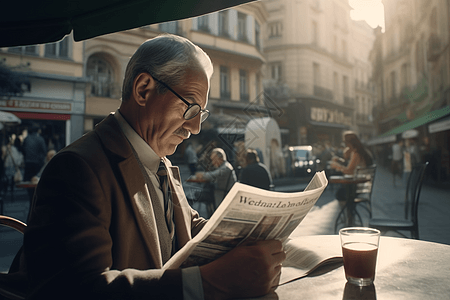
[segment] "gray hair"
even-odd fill
[[[152,76],[172,87],[182,84],[187,70],[204,71],[209,81],[212,75],[213,70],[211,61],[208,55],[200,48],[187,39],[179,36],[168,34],[164,34],[144,42],[135,52],[128,63],[125,74],[122,91],[122,101],[126,102],[131,97],[132,93],[134,79],[141,73],[148,73]],[[157,81],[156,89],[159,94],[165,93],[167,89]]]
[[[214,152],[219,158],[222,158],[225,162],[227,159],[226,154],[224,150],[221,148],[214,148],[211,152],[211,156]]]

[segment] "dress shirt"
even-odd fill
[[[155,189],[157,194],[163,211],[164,211],[164,198],[157,173],[161,159],[154,151],[135,131],[122,116],[118,109],[115,114],[115,117],[124,134],[136,152],[144,167],[147,172],[152,183],[156,187]],[[186,300],[204,299],[202,282],[201,279],[201,274],[198,266],[182,269],[183,298]]]

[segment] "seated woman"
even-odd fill
[[[373,164],[373,160],[371,155],[367,149],[363,145],[357,136],[353,132],[349,132],[344,135],[344,141],[348,149],[346,153],[349,158],[347,166],[341,163],[336,158],[331,162],[330,167],[345,174],[353,175],[357,167],[365,167],[369,166]],[[341,201],[345,201],[345,190],[341,186],[336,193],[336,198]]]

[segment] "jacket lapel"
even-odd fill
[[[165,162],[169,172],[168,176],[171,187],[172,193],[172,199],[174,206],[174,219],[179,247],[183,247],[191,238],[191,208],[186,198],[183,188],[182,188],[180,172],[178,167],[172,166],[169,160],[165,158]]]
[[[102,123],[97,126],[96,131],[107,149],[116,155],[122,158],[118,163],[119,168],[126,186],[128,195],[134,212],[139,229],[140,229],[144,244],[153,258],[156,268],[162,268],[162,257],[155,216],[151,200],[144,177],[142,173],[128,141],[122,133],[119,138],[117,133],[122,131],[114,116],[111,113]]]

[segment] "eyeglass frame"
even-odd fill
[[[210,111],[206,109],[202,109],[198,103],[191,103],[189,102],[176,92],[169,86],[165,83],[162,81],[152,76],[154,80],[161,84],[162,85],[170,91],[188,106],[182,117],[186,120],[190,120],[194,118],[199,114],[200,114],[200,119],[202,124],[210,115]],[[186,118],[186,114],[192,107],[196,107],[194,106],[198,106],[200,109],[197,113],[190,118]],[[206,113],[206,118],[205,116],[203,120],[203,117]]]

